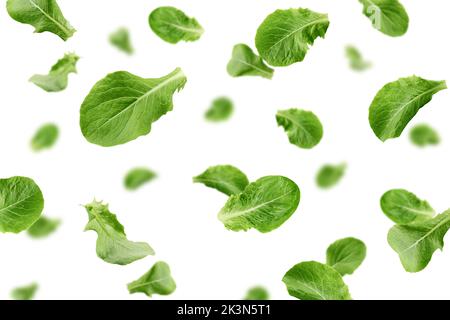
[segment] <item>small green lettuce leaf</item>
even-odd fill
[[[349,64],[352,69],[356,71],[363,71],[371,67],[371,63],[364,60],[360,52],[356,47],[352,46],[347,46],[346,49],[346,55],[349,61]]]
[[[323,127],[318,117],[313,112],[297,109],[290,109],[286,110],[280,111],[276,114],[276,120],[279,126],[282,126],[285,130],[291,143],[303,149],[310,149],[319,144],[323,136]]]
[[[173,109],[173,94],[184,87],[187,80],[182,70],[177,68],[176,70],[164,77],[155,79],[145,79],[123,71],[110,74],[95,85],[82,104],[80,112],[80,125],[83,135],[89,142],[106,147],[115,146],[129,142],[149,133],[154,122]]]
[[[409,26],[409,17],[403,5],[397,0],[359,0],[359,2],[364,5],[363,14],[370,19],[374,28],[388,36],[397,37],[404,35],[407,31]]]
[[[242,193],[248,185],[249,181],[246,175],[242,171],[235,167],[230,165],[220,165],[211,167],[201,174],[193,178],[193,183],[202,183],[208,187],[213,188],[229,196]]]
[[[245,44],[238,44],[233,47],[232,57],[227,66],[227,70],[230,76],[234,77],[249,76],[260,76],[268,79],[272,79],[274,70],[266,65],[262,59],[262,58],[255,54],[250,47]]]
[[[283,282],[284,282],[290,295],[301,300],[352,300],[347,286],[344,282],[341,275],[332,267],[313,261],[299,263],[291,268],[285,275],[283,278]]]
[[[145,168],[134,168],[127,173],[125,177],[124,182],[125,187],[129,190],[136,190],[145,184],[151,181],[157,177],[156,173],[153,171],[149,169]]]
[[[403,189],[394,189],[386,192],[381,198],[380,203],[382,210],[387,217],[397,224],[408,224],[414,222],[418,222],[430,219],[435,216],[435,211],[427,201],[419,199],[415,194]]]
[[[68,77],[70,73],[77,73],[76,65],[80,57],[72,53],[68,53],[54,65],[52,67],[48,74],[49,75],[35,75],[30,78],[30,81],[44,90],[48,92],[58,92],[62,91],[67,88],[68,84]]]
[[[228,120],[232,115],[234,110],[233,102],[230,99],[226,97],[222,97],[215,99],[212,103],[211,107],[209,109],[205,114],[205,118],[209,121],[214,122],[219,122]]]
[[[110,212],[108,206],[100,202],[95,201],[85,206],[88,214],[89,220],[84,231],[93,231],[97,232],[98,236],[96,247],[98,257],[111,264],[126,265],[150,255],[154,255],[154,251],[147,243],[141,242],[132,242],[127,239],[123,225],[118,221],[116,215]]]
[[[41,151],[53,147],[57,140],[59,135],[59,131],[58,127],[54,124],[46,124],[39,128],[35,135],[33,137],[31,142],[31,146],[34,151]]]
[[[257,286],[248,290],[248,291],[244,300],[269,300],[269,294],[267,290],[263,287],[259,286]]]
[[[391,228],[388,234],[388,241],[390,245],[399,255],[402,265],[407,272],[418,272],[426,268],[436,250],[444,248],[444,237],[450,227],[450,209],[432,219],[425,220],[420,222],[416,222],[406,225],[397,225]]]
[[[40,239],[40,238],[44,238],[55,232],[61,223],[62,222],[58,219],[51,219],[43,216],[33,224],[27,231],[28,235],[33,238]]]
[[[195,41],[199,39],[205,31],[199,23],[198,23],[196,19],[188,17],[185,13],[178,9],[170,6],[166,6],[164,7],[159,7],[152,12],[149,17],[149,24],[154,33],[160,37],[163,40],[170,43],[175,44],[181,41]]]
[[[268,16],[260,26],[257,31],[255,41],[256,47],[261,57],[269,64],[273,66],[288,66],[298,62],[303,61],[310,47],[314,42],[317,37],[324,37],[329,26],[329,22],[327,14],[317,13],[308,9],[300,9],[277,10]]]
[[[0,179],[0,232],[4,233],[8,232],[15,233],[19,233],[27,229],[35,223],[40,218],[44,205],[44,199],[41,191],[37,184],[32,179],[24,177],[14,177],[7,179]]]
[[[57,35],[65,41],[73,35],[76,31],[64,17],[56,1],[54,0],[7,0],[7,10],[10,16],[15,20],[21,23],[29,24],[35,27],[35,32],[40,33],[48,31]]]
[[[267,233],[280,227],[285,221],[289,219],[296,210],[300,201],[300,189],[293,181],[285,177],[279,176],[268,176],[260,179],[255,182],[248,185],[242,193],[236,195],[232,195],[218,215],[219,220],[224,224],[227,229],[234,231],[246,231],[253,228],[263,233]]]
[[[424,147],[430,145],[436,145],[440,143],[440,137],[437,131],[428,125],[426,124],[420,124],[413,127],[410,132],[410,139],[412,143],[420,147]]]
[[[446,81],[433,81],[414,76],[406,78],[402,78],[396,81],[387,84],[378,92],[371,105],[369,111],[369,118],[370,124],[376,136],[383,142],[389,139],[399,137],[407,125],[422,107],[432,100],[433,95],[442,90],[447,89]]]
[[[120,50],[130,55],[134,53],[134,51],[133,47],[131,43],[131,39],[130,34],[127,28],[121,27],[110,35],[109,39],[111,44]]]
[[[345,238],[336,241],[328,247],[326,254],[327,259],[327,265],[331,266],[343,276],[353,274],[356,269],[361,265],[364,260],[366,256],[366,248],[365,244],[361,240],[353,238]]]
[[[173,293],[176,289],[176,283],[172,277],[170,268],[167,263],[163,262],[157,262],[149,271],[137,280],[132,282],[128,284],[128,289],[130,294],[137,293],[143,293],[150,297],[154,294],[165,295],[169,295]]]
[[[11,293],[11,295],[12,299],[17,300],[32,300],[34,297],[38,289],[38,284],[34,283],[32,283],[32,284],[14,289]]]
[[[347,168],[347,164],[343,164],[335,165],[327,164],[322,167],[319,171],[316,177],[316,182],[319,187],[325,189],[331,188],[338,184],[344,175]]]

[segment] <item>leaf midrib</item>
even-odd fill
[[[161,20],[161,22],[174,27],[177,29],[184,31],[190,32],[194,33],[198,35],[202,35],[204,31],[203,28],[200,27],[196,28],[192,28],[184,27],[184,26],[172,23],[165,20]]]
[[[226,222],[226,221],[237,217],[246,214],[257,210],[260,208],[270,204],[280,199],[285,197],[294,192],[294,190],[292,190],[282,195],[270,200],[253,207],[247,209],[242,211],[236,211],[231,214],[227,215],[222,214],[220,218],[219,218],[222,222]]]
[[[303,125],[294,118],[289,115],[287,115],[283,113],[278,113],[278,116],[286,119],[290,121],[295,125],[297,125],[298,128],[313,140],[314,140],[314,136],[308,131],[304,128],[304,125]]]
[[[42,9],[39,5],[34,2],[34,0],[29,0],[29,3],[37,9],[46,17],[51,21],[57,25],[65,34],[67,36],[71,35],[71,31],[70,31],[59,22],[52,17]]]
[[[426,95],[431,94],[433,91],[438,90],[436,93],[440,91],[440,90],[444,90],[446,87],[444,83],[440,83],[434,87],[430,89],[425,91],[412,99],[408,102],[400,107],[394,114],[394,115],[390,117],[390,122],[389,120],[388,124],[383,131],[384,132],[383,137],[384,137],[386,133],[388,136],[392,134],[395,134],[395,127],[396,121],[392,120],[397,117],[399,113],[402,113],[404,109],[408,107],[411,104],[415,102]]]
[[[253,68],[258,71],[259,71],[264,74],[265,74],[269,77],[272,77],[272,73],[269,72],[260,68],[253,64],[247,62],[243,60],[235,58],[232,58],[232,61],[236,61],[243,64]]]
[[[424,240],[439,228],[444,224],[450,221],[450,216],[448,216],[445,218],[439,223],[429,231],[423,236],[417,240],[407,248],[401,251],[399,254],[402,254],[417,246],[418,244]]]
[[[143,287],[156,283],[171,279],[171,277],[167,276],[169,277],[164,277],[160,279],[149,281],[142,283],[139,284],[135,286],[131,286],[130,285],[129,290],[135,290],[140,288]]]
[[[110,118],[101,125],[94,130],[97,131],[112,121],[123,113],[134,107],[135,105],[144,99],[148,98],[150,95],[160,90],[170,83],[183,77],[184,77],[184,73],[180,70],[176,74],[157,85],[142,96],[138,98],[132,103],[128,106],[112,117]]]
[[[269,47],[268,51],[270,51],[276,46],[285,40],[290,37],[294,34],[298,32],[300,32],[304,29],[312,25],[317,24],[328,21],[328,18],[325,18],[321,17],[308,23],[296,29],[283,37],[278,41],[276,43]]]
[[[1,214],[5,216],[7,215],[2,213],[4,212],[4,211],[23,202],[28,200],[29,199],[35,195],[32,194],[20,200],[5,207],[0,209],[0,214]],[[18,216],[22,216],[13,211],[9,211],[11,212]]]

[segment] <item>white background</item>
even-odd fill
[[[286,271],[298,262],[313,260],[324,261],[327,245],[340,238],[352,236],[363,239],[368,248],[367,258],[355,274],[345,278],[354,299],[413,299],[450,298],[450,249],[435,253],[430,264],[422,273],[410,274],[404,271],[396,253],[387,245],[386,236],[392,224],[379,209],[379,197],[390,188],[405,188],[428,200],[440,213],[450,206],[448,193],[450,132],[448,127],[450,92],[440,92],[410,123],[427,122],[440,131],[443,142],[439,147],[420,149],[410,144],[406,130],[401,138],[382,143],[376,138],[368,123],[368,108],[376,92],[386,83],[411,74],[434,80],[449,80],[448,15],[450,4],[447,0],[403,1],[411,20],[409,32],[401,38],[390,38],[373,29],[357,0],[294,0],[272,1],[248,0],[175,0],[169,1],[121,0],[60,1],[60,5],[66,17],[78,31],[66,44],[51,33],[33,34],[32,27],[12,21],[3,7],[0,11],[0,35],[2,40],[0,66],[1,97],[0,110],[0,177],[19,175],[33,177],[45,195],[45,215],[62,218],[63,224],[53,236],[41,241],[32,240],[25,235],[0,235],[0,299],[7,299],[12,288],[35,281],[40,284],[37,299],[147,299],[144,295],[129,295],[125,284],[143,275],[158,259],[169,262],[178,287],[173,295],[163,299],[241,299],[250,286],[262,285],[268,288],[273,299],[291,299],[281,280]],[[171,71],[180,66],[189,78],[185,89],[175,96],[175,110],[156,123],[149,135],[122,146],[105,148],[90,144],[83,138],[78,125],[80,105],[94,83],[112,71],[125,70],[143,77],[159,77]],[[192,183],[192,177],[216,164],[232,164],[243,170],[252,181],[266,175],[284,175],[296,181],[303,192],[299,210],[281,227],[267,235],[253,231],[237,233],[226,230],[215,216],[227,199],[220,192]],[[233,45],[244,42],[254,48],[254,36],[259,25],[273,10],[302,7],[329,14],[331,23],[325,40],[317,40],[304,62],[276,70],[273,81],[249,77],[235,79],[228,76],[226,69]],[[95,232],[82,233],[88,216],[80,205],[95,198],[106,201],[125,227],[130,240],[147,241],[157,254],[123,267],[108,264],[95,256]],[[160,5],[172,5],[197,18],[206,30],[200,41],[173,45],[163,42],[149,28],[147,18],[151,11]],[[323,123],[326,134],[319,146],[312,150],[302,150],[290,144],[285,133],[276,124],[275,111],[294,107],[315,111]],[[69,50],[81,56],[77,75],[71,75],[68,90],[50,95],[27,81],[32,74],[45,72]],[[47,122],[55,122],[61,127],[61,138],[54,149],[36,155],[29,149],[29,141],[37,128]],[[329,191],[320,191],[315,184],[316,171],[325,163],[339,163],[348,162],[348,173],[337,187]],[[213,99],[223,95],[229,96],[235,101],[236,111],[231,121],[223,124],[210,124],[204,121],[203,114]],[[157,171],[160,178],[135,193],[127,192],[122,185],[123,175],[133,166],[147,166]],[[109,45],[107,36],[121,26],[130,28],[136,55],[128,57]],[[355,44],[374,65],[367,73],[356,73],[349,69],[344,52],[346,44]]]

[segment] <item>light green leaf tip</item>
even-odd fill
[[[150,255],[154,255],[154,251],[147,243],[141,242],[132,242],[127,239],[123,225],[118,221],[116,215],[110,212],[108,206],[100,202],[94,201],[91,203],[86,205],[85,207],[88,213],[89,221],[84,231],[95,231],[98,236],[96,245],[96,249],[98,257],[111,264],[126,265]]]

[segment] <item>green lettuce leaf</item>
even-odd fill
[[[128,289],[130,294],[137,293],[143,293],[150,297],[154,294],[163,295],[169,295],[173,293],[176,289],[176,283],[172,277],[170,268],[167,263],[163,262],[157,262],[149,271],[137,280],[132,282],[128,284]]]
[[[73,35],[76,31],[64,17],[56,1],[54,0],[7,0],[7,11],[12,18],[20,23],[29,24],[35,27],[35,32],[40,33],[48,31],[55,34],[65,41]]]
[[[426,268],[430,261],[435,251],[444,247],[444,237],[450,227],[450,209],[432,219],[425,220],[420,222],[416,222],[406,225],[397,225],[391,228],[388,234],[388,240],[389,244],[398,254],[404,269],[408,272],[419,272]]]
[[[363,14],[370,19],[374,28],[389,36],[396,37],[402,36],[407,32],[409,25],[409,17],[403,5],[397,0],[359,0],[360,3],[364,5]]]
[[[9,232],[14,233],[18,233],[27,229],[35,223],[40,218],[44,205],[44,199],[41,190],[35,182],[29,178],[23,177],[14,177],[7,179],[0,179],[0,232],[4,233]]]
[[[256,47],[261,57],[269,64],[273,66],[288,66],[298,62],[303,61],[310,47],[314,42],[317,37],[324,37],[327,31],[329,24],[328,16],[325,14],[317,13],[308,9],[300,9],[277,10],[268,16],[260,26],[257,31],[255,41]]]
[[[427,201],[419,199],[415,194],[403,189],[394,189],[386,192],[381,198],[380,203],[382,210],[387,217],[397,224],[407,224],[427,220],[433,218],[435,215],[435,211]]]
[[[298,263],[288,271],[283,278],[283,282],[284,282],[290,295],[302,300],[352,300],[347,286],[344,282],[341,275],[332,267],[314,261]]]
[[[268,79],[272,79],[274,70],[266,65],[262,59],[262,58],[255,54],[250,47],[245,44],[238,44],[233,47],[232,57],[227,66],[227,70],[230,76],[234,77],[249,76],[260,76]]]
[[[154,251],[147,243],[141,242],[132,242],[127,239],[123,225],[118,221],[116,215],[110,212],[108,206],[100,202],[95,201],[85,206],[88,214],[89,220],[84,231],[95,231],[98,236],[96,247],[98,257],[111,264],[126,265],[150,255],[154,255]]]
[[[58,127],[54,124],[46,124],[39,128],[35,135],[33,137],[31,142],[31,146],[34,151],[41,151],[53,147],[57,140],[59,136],[59,131]]]
[[[344,162],[343,164],[335,165],[328,164],[323,166],[319,171],[316,177],[316,182],[319,187],[324,189],[328,189],[333,187],[340,182],[345,173],[347,166]]]
[[[120,71],[110,74],[95,85],[82,104],[80,112],[80,125],[83,135],[89,142],[106,147],[115,146],[129,142],[149,133],[154,122],[173,109],[172,97],[174,93],[182,89],[187,80],[181,69],[177,69],[165,77],[154,79],[144,79],[127,72]]]
[[[109,39],[111,44],[120,50],[130,55],[134,53],[134,51],[133,47],[131,43],[131,38],[128,29],[121,27],[110,35]]]
[[[232,115],[234,110],[234,106],[232,101],[229,98],[225,97],[221,97],[216,99],[215,99],[209,109],[205,114],[205,118],[209,121],[214,122],[219,122],[228,120]]]
[[[285,177],[279,176],[268,176],[260,179],[255,182],[248,185],[242,193],[236,195],[232,195],[218,215],[219,220],[224,224],[227,229],[234,231],[246,231],[253,228],[263,233],[267,233],[280,227],[285,221],[289,219],[296,210],[300,201],[300,189],[293,181]]]
[[[44,90],[48,92],[58,92],[62,91],[67,88],[68,84],[68,77],[70,73],[77,73],[76,65],[80,57],[72,53],[68,53],[54,65],[52,67],[48,74],[49,75],[35,75],[30,78],[30,81]]]
[[[285,130],[291,143],[292,144],[304,149],[310,149],[319,144],[323,136],[323,127],[318,117],[313,112],[297,109],[280,110],[276,115],[276,120],[279,126],[282,126]]]
[[[145,168],[134,168],[127,173],[124,179],[124,184],[127,190],[136,190],[138,189],[145,184],[151,181],[157,177],[157,174],[153,171],[149,169]]]
[[[51,219],[43,216],[35,222],[27,231],[28,235],[33,238],[39,239],[44,238],[55,232],[61,223],[62,222],[58,219]]]
[[[248,185],[249,181],[246,175],[242,171],[235,167],[230,165],[219,165],[217,166],[211,167],[201,174],[193,178],[193,183],[203,183],[205,186],[216,189],[221,192],[229,196],[242,193]]]
[[[410,132],[410,138],[411,142],[417,146],[422,147],[434,145],[436,145],[440,143],[440,137],[437,131],[430,126],[426,124],[420,124],[413,127]]]
[[[152,12],[149,17],[149,24],[154,33],[157,35],[163,40],[170,43],[175,44],[181,41],[195,41],[199,39],[204,32],[202,26],[198,23],[196,19],[188,17],[185,13],[178,9],[170,6],[166,6],[164,7],[159,7]]]
[[[17,300],[32,300],[34,297],[38,289],[38,284],[34,283],[32,283],[32,284],[14,289],[11,293],[11,295],[12,299]]]
[[[442,90],[447,89],[446,81],[433,81],[420,78],[416,76],[406,78],[402,78],[396,81],[387,84],[378,92],[371,105],[369,111],[369,119],[371,127],[377,137],[383,142],[389,139],[399,137],[407,125],[422,107],[432,100],[433,95]]]
[[[343,276],[353,274],[356,269],[361,265],[364,260],[366,256],[366,248],[365,244],[361,240],[354,238],[345,238],[336,241],[328,247],[326,254],[327,259],[327,265],[331,266]]]

